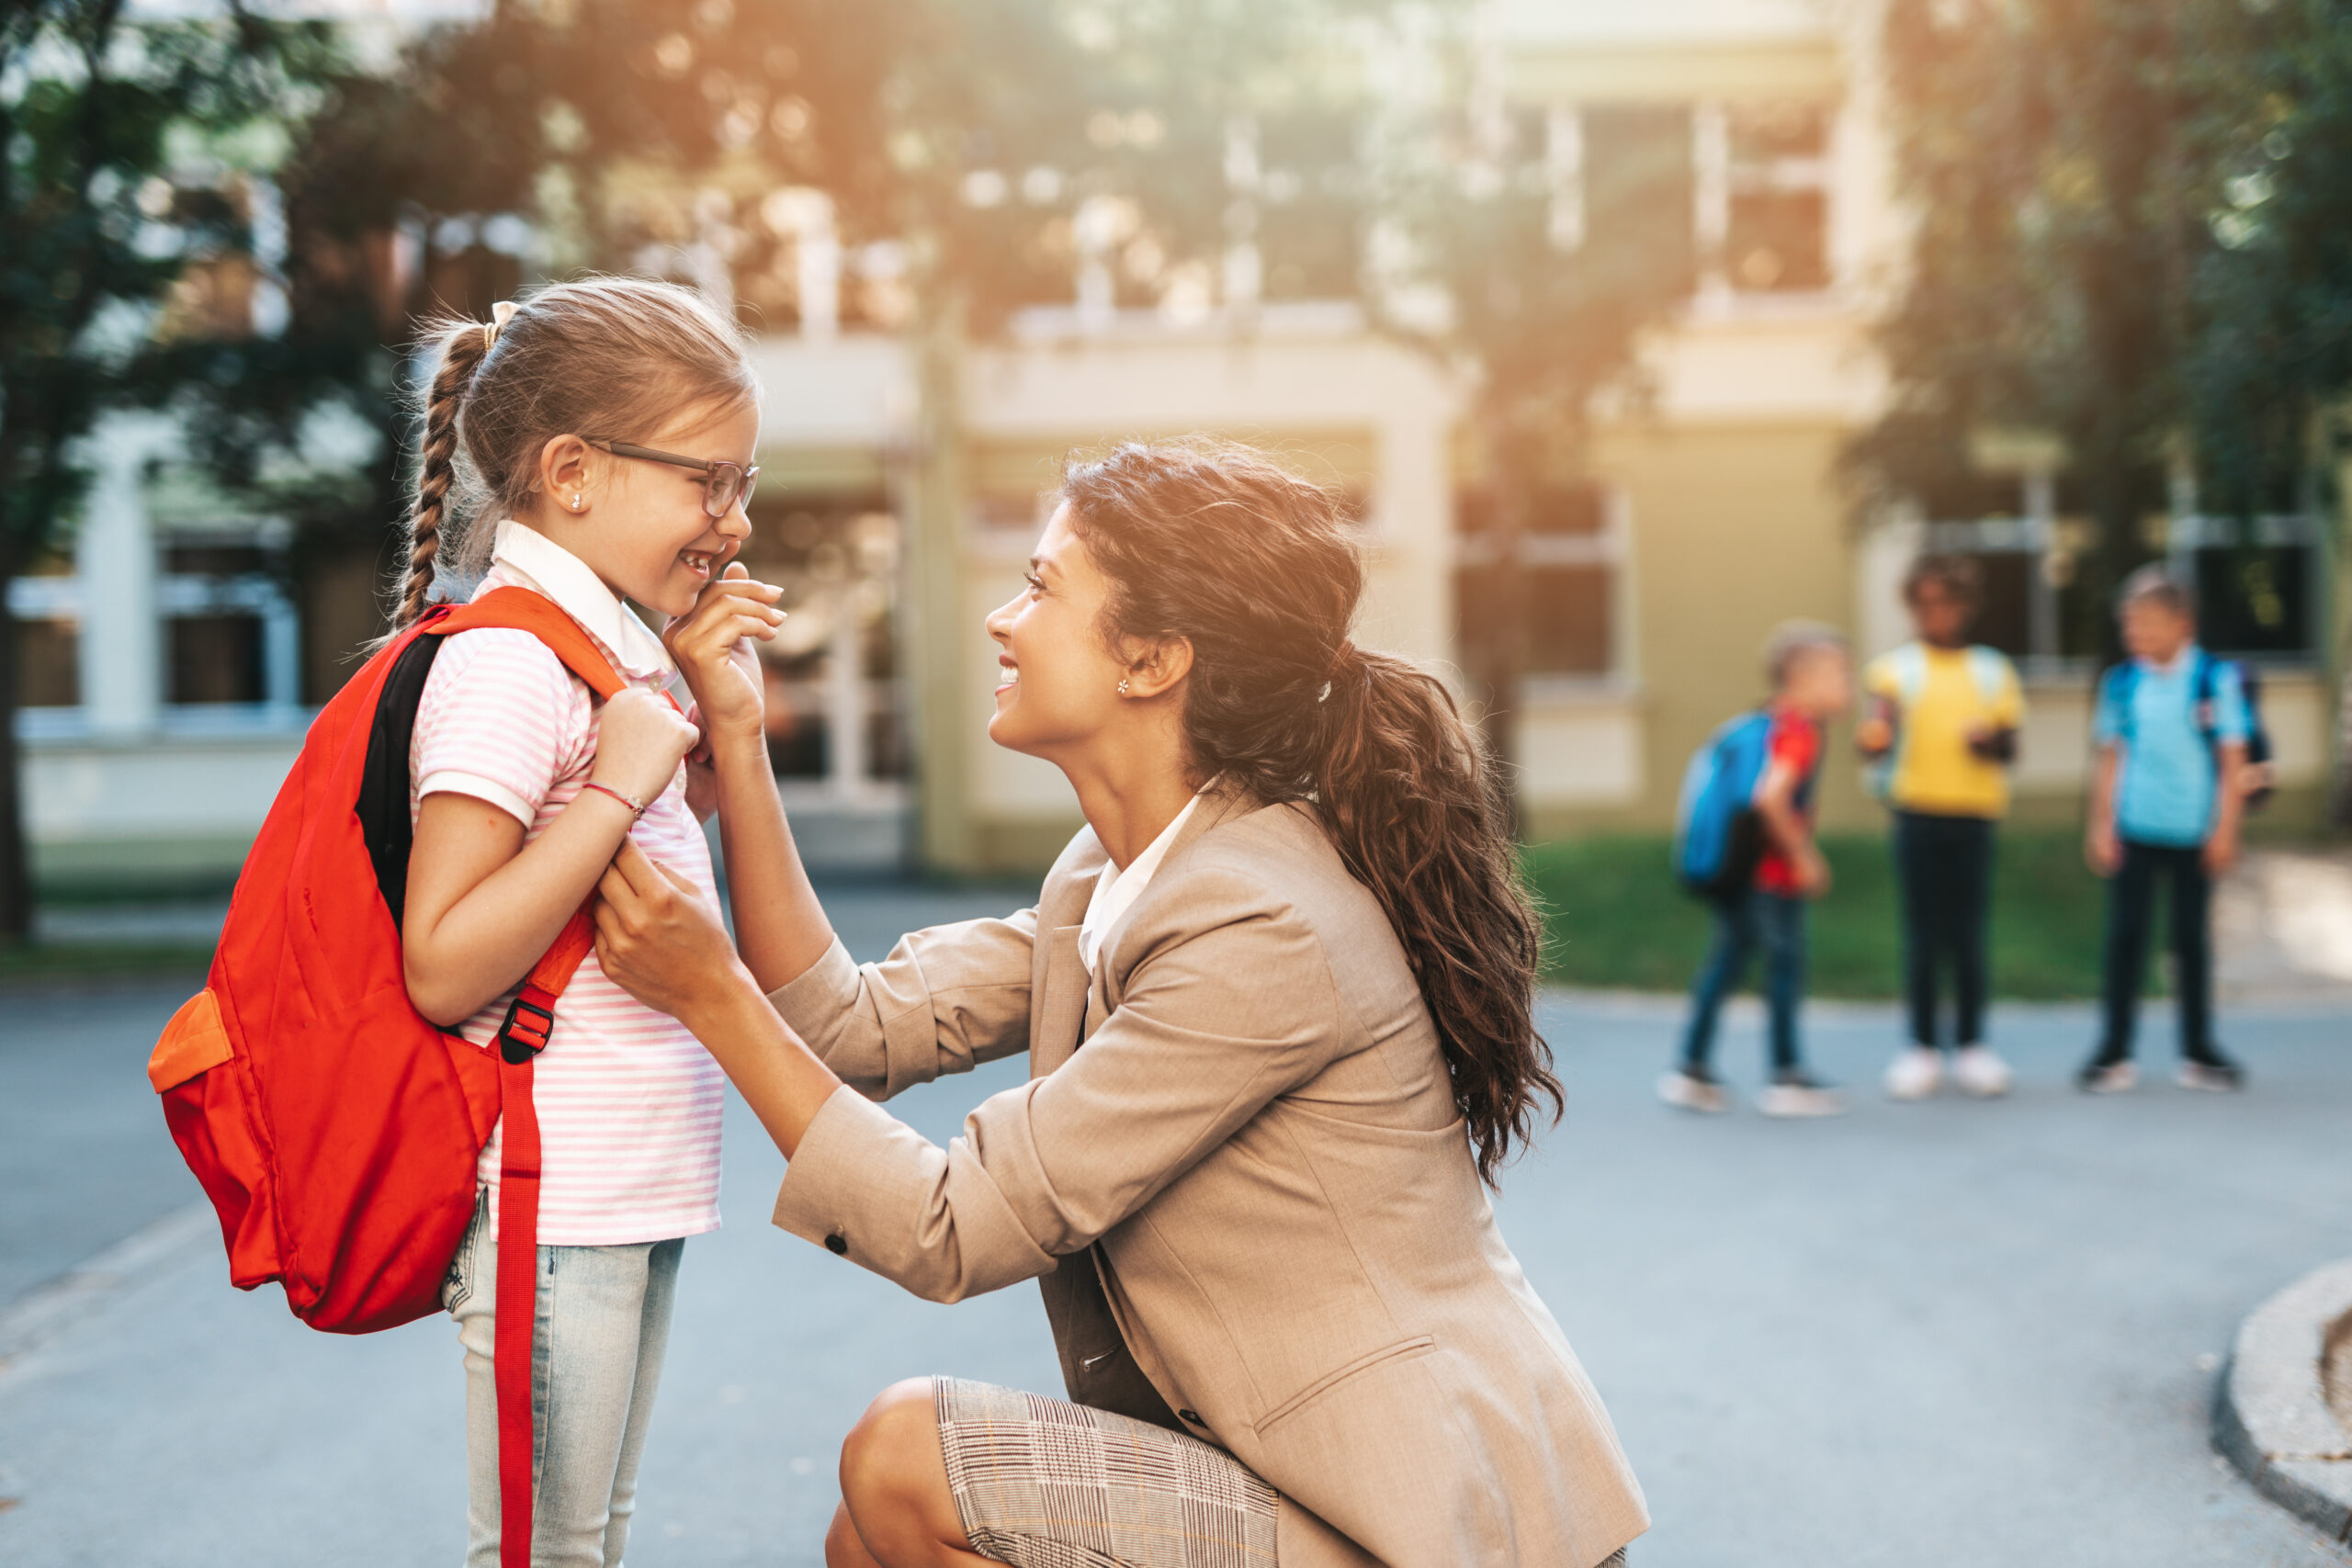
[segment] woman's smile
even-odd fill
[[[1001,679],[995,689],[996,694],[1001,695],[1018,684],[1020,677],[1018,666],[1010,654],[1001,654],[998,660],[1001,667]]]

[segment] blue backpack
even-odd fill
[[[1672,858],[1678,878],[1692,894],[1720,902],[1738,897],[1749,887],[1765,848],[1765,834],[1752,802],[1767,761],[1773,715],[1761,708],[1726,720],[1694,753],[1685,770],[1678,807]]]

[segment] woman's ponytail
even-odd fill
[[[392,630],[397,632],[415,623],[424,613],[435,576],[435,563],[450,506],[449,493],[455,476],[459,415],[467,392],[490,347],[492,333],[478,322],[456,321],[443,327],[440,357],[425,402],[416,493],[407,520],[408,564],[402,590],[394,613]]]
[[[1520,880],[1507,799],[1482,745],[1440,680],[1403,660],[1358,649],[1347,637],[1364,580],[1343,498],[1242,447],[1203,443],[1121,446],[1065,473],[1071,526],[1113,584],[1105,632],[1140,640],[1184,637],[1194,649],[1184,714],[1187,739],[1203,777],[1222,776],[1267,801],[1311,801],[1345,864],[1381,903],[1411,965],[1439,1037],[1482,1178],[1491,1183],[1515,1144],[1529,1139],[1545,1101],[1556,1117],[1563,1097],[1532,1011],[1542,926]]]
[[[1315,796],[1316,807],[1343,861],[1380,901],[1409,960],[1446,1055],[1457,1106],[1468,1125],[1481,1176],[1490,1183],[1514,1144],[1531,1139],[1543,1101],[1555,1119],[1564,1103],[1548,1046],[1532,1025],[1532,1000],[1543,941],[1539,919],[1519,879],[1509,804],[1477,734],[1462,719],[1451,693],[1438,679],[1406,660],[1342,645],[1330,682]]]

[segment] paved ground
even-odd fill
[[[1890,1106],[1867,1097],[1840,1122],[1683,1120],[1648,1099],[1675,1010],[1643,998],[1558,998],[1544,1008],[1575,1101],[1570,1121],[1507,1179],[1503,1226],[1611,1401],[1659,1522],[1635,1551],[1641,1568],[1973,1568],[1994,1562],[2179,1568],[2346,1562],[2225,1472],[2205,1442],[2212,1360],[2246,1309],[2308,1267],[2352,1253],[2352,1013],[2316,1010],[2236,1014],[2224,1033],[2256,1073],[2243,1099],[2192,1097],[2161,1085],[2119,1101],[2083,1100],[2062,1087],[2090,1026],[2083,1009],[2012,1010],[1998,1020],[2024,1081],[2009,1103]],[[228,1290],[214,1236],[166,1222],[113,1280],[86,1278],[1,1305],[0,1470],[0,1560],[17,1568],[452,1564],[462,1550],[461,1390],[454,1337],[438,1320],[356,1341],[311,1335],[267,1292]],[[838,1438],[873,1391],[895,1377],[933,1370],[1052,1388],[1055,1367],[1034,1292],[1024,1288],[948,1309],[926,1305],[763,1224],[781,1163],[738,1107],[729,1126],[728,1230],[691,1246],[633,1565],[814,1564]],[[154,1030],[185,985],[100,991],[0,993],[0,1301],[186,1206],[195,1189],[169,1148],[139,1069]],[[1890,1010],[1820,1009],[1812,1038],[1829,1072],[1866,1083],[1889,1043]],[[854,948],[871,950],[902,908],[919,920],[958,913],[961,899],[864,889],[841,900]],[[972,1100],[1018,1079],[1014,1062],[906,1097],[908,1119],[943,1137]],[[1753,1019],[1739,1020],[1724,1047],[1736,1071],[1757,1059]]]

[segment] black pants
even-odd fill
[[[1956,1042],[1961,1047],[1982,1043],[1986,991],[1986,951],[1993,845],[1993,822],[1981,818],[1897,812],[1894,822],[1894,849],[1902,897],[1906,994],[1912,1039],[1920,1046],[1937,1045],[1939,972],[1949,960],[1956,996]]]
[[[2177,960],[2180,1042],[2184,1056],[2199,1059],[2212,1055],[2211,987],[2210,880],[2203,865],[2201,847],[2161,846],[2125,840],[2120,869],[2110,881],[2104,967],[2104,1033],[2098,1055],[2104,1063],[2130,1057],[2158,878],[2169,880],[2171,947]]]

